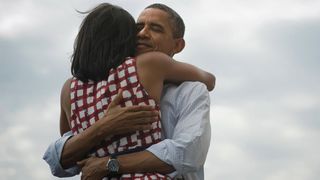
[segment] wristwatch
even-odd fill
[[[114,175],[118,174],[120,165],[116,157],[116,155],[112,154],[114,155],[110,155],[110,157],[106,165],[107,166],[107,170],[109,175]]]

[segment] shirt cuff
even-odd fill
[[[71,137],[74,135],[70,132],[67,132],[59,139],[51,144],[50,145],[47,149],[44,155],[43,154],[43,159],[47,162],[50,168],[51,172],[54,176],[61,177],[69,177],[74,176],[80,173],[80,168],[77,166],[76,165],[72,167],[64,170],[60,163],[60,159],[65,142]]]
[[[173,173],[167,174],[171,177],[174,177],[179,174],[182,174],[182,168],[181,163],[183,159],[183,155],[182,152],[184,151],[177,152],[178,150],[177,146],[173,146],[172,143],[174,143],[172,140],[166,139],[162,141],[149,147],[147,150],[156,156],[161,160],[166,163],[173,166],[174,167],[176,171],[172,172]]]

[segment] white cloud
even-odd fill
[[[32,11],[32,9],[36,9],[36,8],[32,2],[24,1],[20,1],[18,2],[9,2],[3,4],[1,9],[0,16],[0,37],[4,38],[13,38],[17,36],[19,36],[33,29],[34,26],[37,22],[37,16],[33,13],[38,11]]]
[[[28,17],[22,14],[15,14],[1,19],[0,24],[0,35],[3,36],[9,36],[9,37],[13,36],[17,34],[24,28],[28,27],[30,22]]]
[[[0,135],[0,140],[1,144],[6,144],[1,149],[0,153],[1,159],[0,163],[1,167],[0,174],[10,179],[19,179],[23,178],[32,179],[47,179],[51,176],[48,168],[42,158],[45,148],[50,144],[48,143],[59,137],[59,131],[58,126],[59,118],[59,104],[57,101],[56,97],[49,97],[45,103],[35,103],[32,105],[26,106],[20,109],[10,116],[9,119],[15,122],[5,129]]]
[[[303,108],[293,109],[289,107],[285,108],[282,103],[271,104],[264,103],[257,98],[254,104],[250,103],[250,98],[239,107],[231,104],[223,105],[219,105],[219,101],[213,100],[211,110],[212,139],[206,164],[205,166],[207,179],[224,179],[228,180],[237,179],[243,180],[248,179],[276,180],[289,179],[294,179],[298,180],[307,179],[317,179],[317,168],[320,158],[317,154],[317,151],[320,147],[317,143],[320,133],[301,125],[299,120],[293,115],[305,110]]]
[[[283,104],[284,102],[284,106],[285,106],[296,111],[303,111],[316,107],[318,107],[320,103],[320,95],[316,94],[317,95],[312,94],[298,93],[287,93],[282,99]]]

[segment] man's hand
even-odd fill
[[[138,130],[146,130],[151,129],[151,124],[158,120],[159,112],[155,110],[153,106],[138,106],[120,107],[120,103],[123,99],[122,94],[122,90],[119,90],[118,94],[110,104],[105,112],[105,116],[97,122],[96,122],[99,127],[99,131],[104,135],[101,136],[115,135],[128,133],[137,131]]]
[[[106,176],[107,176],[107,170],[106,166],[108,159],[108,157],[99,158],[97,157],[91,157],[89,158],[88,158],[78,162],[77,163],[82,169],[82,171],[81,180],[96,180],[101,179]]]
[[[90,150],[98,145],[104,139],[109,136],[134,132],[138,130],[144,130],[151,129],[151,124],[157,120],[159,112],[153,109],[155,108],[151,106],[140,106],[120,107],[120,103],[123,99],[122,95],[122,91],[120,90],[115,98],[109,105],[105,112],[105,116],[84,131],[74,136],[67,140],[64,146],[60,160],[62,167],[68,168],[76,164],[77,161],[81,160],[87,156]]]

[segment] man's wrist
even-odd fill
[[[92,128],[93,126],[93,136],[95,140],[95,141],[99,141],[99,142],[105,139],[108,135],[113,134],[112,130],[113,129],[109,128],[108,123],[107,125],[108,127],[104,127],[106,126],[106,124],[103,124],[102,119],[101,120],[96,122],[96,123],[91,126]]]
[[[155,170],[159,173],[163,174],[167,174],[174,171],[174,168],[168,164],[167,164],[158,158],[150,152],[145,150],[146,151],[142,151],[118,156],[119,164],[119,174],[134,173],[139,173],[154,172]]]
[[[92,142],[90,143],[93,147],[94,146],[98,144],[103,140],[106,138],[105,133],[103,130],[103,129],[99,123],[99,121],[95,123],[87,129],[88,130],[82,132],[84,137],[85,138],[87,139],[85,140]]]
[[[116,156],[114,155],[110,155],[108,160],[106,164],[108,175],[115,175],[119,174],[120,164]]]

